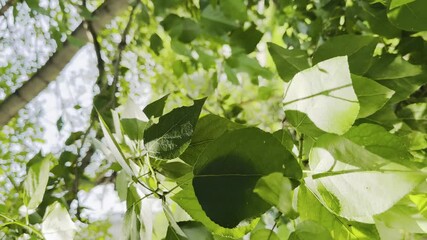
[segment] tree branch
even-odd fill
[[[22,108],[43,90],[45,89],[50,82],[54,81],[59,74],[66,65],[78,51],[82,47],[74,45],[68,40],[66,40],[61,48],[58,48],[56,52],[52,55],[45,65],[38,70],[24,85],[6,98],[0,105],[0,128],[8,123],[18,112]],[[94,30],[98,32],[100,30],[117,15],[128,6],[128,0],[106,0],[98,9],[94,11],[92,23]],[[81,23],[73,32],[70,36],[74,39],[78,39],[84,42],[88,42],[88,38],[84,23]]]
[[[5,5],[3,5],[0,9],[0,17],[3,16],[10,7],[14,6],[17,1],[18,0],[10,0],[6,2]]]

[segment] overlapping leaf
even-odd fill
[[[359,112],[359,105],[358,100],[353,88],[347,61],[347,57],[336,57],[319,63],[313,67],[305,70],[298,73],[286,87],[285,94],[283,102],[285,111],[288,121],[300,131],[309,135],[319,135],[323,132],[342,134],[348,130],[354,122]]]
[[[386,159],[343,137],[327,134],[320,137],[311,151],[310,158],[310,168],[313,174],[312,176],[306,179],[307,186],[311,189],[322,202],[326,206],[332,211],[337,214],[348,219],[360,221],[368,223],[374,223],[373,215],[382,213],[390,208],[414,188],[422,181],[425,180],[426,174],[415,169],[409,168]],[[381,139],[377,139],[377,144],[381,145]],[[403,163],[406,159],[398,159]]]

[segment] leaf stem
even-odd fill
[[[19,221],[17,221],[11,218],[7,217],[7,216],[0,213],[0,217],[2,217],[10,221],[2,224],[0,224],[0,229],[1,229],[9,225],[15,224],[16,225],[26,229],[31,233],[34,233],[38,237],[42,239],[44,239],[43,235],[36,229],[33,227],[25,224]]]

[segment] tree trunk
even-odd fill
[[[0,105],[0,128],[7,124],[11,118],[13,118],[21,108],[22,108],[48,86],[48,84],[56,79],[59,74],[66,65],[78,51],[81,48],[72,44],[67,39],[49,59],[44,66],[39,69],[33,76],[18,89],[4,100]],[[118,14],[129,6],[128,0],[106,0],[100,7],[93,12],[93,20],[91,20],[92,25],[96,32],[98,32]],[[88,33],[84,21],[72,32],[71,36],[82,41],[87,42],[89,41]]]

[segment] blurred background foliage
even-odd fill
[[[374,45],[374,56],[359,61],[374,61],[363,72],[399,93],[378,112],[360,121],[380,123],[389,129],[399,124],[417,130],[417,141],[425,141],[426,93],[427,34],[426,5],[422,0],[412,1],[366,0],[260,0],[130,0],[126,11],[119,15],[100,32],[92,33],[93,41],[88,44],[69,35],[83,20],[89,24],[93,17],[92,12],[104,1],[56,0],[0,0],[0,102],[16,90],[45,64],[53,52],[60,50],[63,42],[67,40],[81,50],[56,80],[3,128],[0,135],[0,222],[2,216],[36,225],[40,222],[47,206],[58,200],[68,206],[72,218],[79,223],[80,231],[76,238],[85,239],[91,238],[102,239],[106,237],[112,223],[104,217],[91,219],[90,212],[82,201],[85,195],[97,186],[114,183],[117,176],[115,166],[91,145],[91,139],[100,136],[100,128],[93,106],[98,108],[109,126],[113,127],[111,111],[131,99],[141,107],[169,93],[165,112],[178,106],[191,104],[191,100],[209,96],[202,114],[213,113],[236,122],[258,127],[271,132],[281,129],[286,122],[281,105],[286,77],[281,69],[277,69],[269,52],[267,42],[271,42],[290,50],[299,50],[301,54],[308,56],[307,61],[322,61],[311,57],[317,49],[332,38],[347,34],[378,37]],[[36,211],[27,218],[19,210],[23,203],[22,182],[26,172],[26,163],[39,152],[52,154],[53,164],[43,201]],[[22,236],[28,230],[18,225],[2,226],[3,239],[13,239]],[[404,72],[413,74],[398,76],[399,72],[383,73],[375,69],[393,63]],[[395,13],[402,5],[409,1],[417,11],[413,13]],[[384,83],[381,79],[405,78],[406,86],[392,81]],[[425,159],[426,148],[414,148],[420,159]],[[405,60],[406,65],[393,62],[396,58]]]

